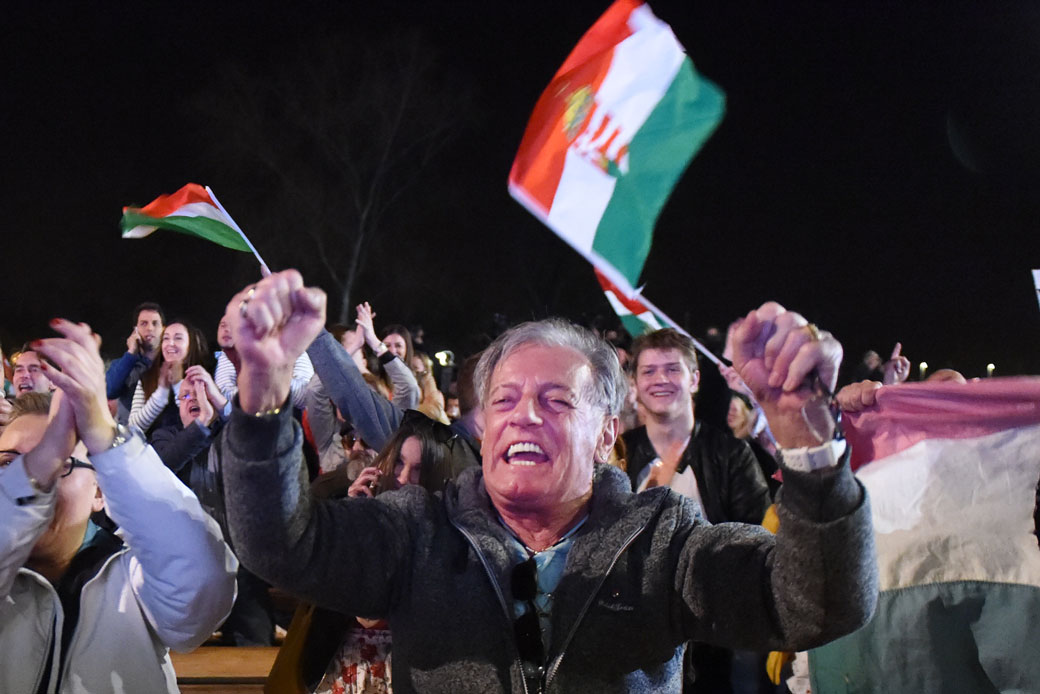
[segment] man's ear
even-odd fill
[[[700,373],[699,369],[692,371],[691,378],[691,386],[690,393],[693,394],[697,392],[699,387]]]
[[[600,463],[605,463],[609,461],[611,451],[616,441],[620,427],[620,421],[618,416],[614,415],[606,417],[603,429],[595,451],[594,458],[595,462]]]
[[[97,486],[95,496],[92,502],[92,511],[96,512],[100,511],[104,509],[104,497],[99,485]]]

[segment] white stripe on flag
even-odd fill
[[[610,304],[618,316],[623,316],[632,315],[632,313],[616,296],[613,291],[606,290],[604,293]]]
[[[194,202],[182,206],[164,217],[205,217],[217,221],[234,229],[233,223],[213,205],[205,202]],[[158,229],[154,226],[138,225],[122,233],[122,238],[140,239],[145,237]],[[155,219],[163,219],[159,217]]]
[[[609,70],[596,94],[596,101],[600,109],[609,113],[615,126],[621,126],[621,132],[614,142],[617,147],[630,142],[670,87],[685,57],[684,52],[667,25],[654,17],[647,6],[643,5],[630,16],[634,16],[641,10],[650,19],[638,31],[617,45]]]
[[[1040,559],[1032,516],[1040,463],[1040,424],[968,439],[926,439],[902,451],[862,467],[855,473],[869,491],[878,549],[882,591],[927,583],[973,580],[1040,585]]]
[[[591,251],[596,231],[614,191],[617,180],[571,148],[567,149],[564,169],[546,222],[556,233],[566,238],[579,252],[586,254]]]

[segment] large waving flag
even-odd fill
[[[242,230],[220,204],[210,188],[189,182],[175,193],[163,195],[142,208],[124,207],[121,223],[124,238],[144,238],[158,229],[165,229],[199,237],[230,249],[253,253],[265,274],[270,274],[266,265]]]
[[[668,26],[655,17],[646,5],[634,0],[617,0],[580,40],[536,103],[508,178],[510,194],[585,257],[627,297],[631,299],[650,247],[654,224],[679,176],[723,117],[724,95],[714,84],[696,75],[692,63]]]
[[[878,551],[882,594],[874,619],[862,629],[809,654],[813,692],[1040,692],[1040,558],[1035,519],[1040,462],[1040,378],[1008,378],[969,383],[924,383],[882,387],[875,408],[847,416],[846,429],[859,477],[870,493]]]

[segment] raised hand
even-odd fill
[[[361,327],[367,336],[368,334],[375,335],[373,319],[374,320],[375,313],[368,302],[364,302],[356,306],[356,324]]]
[[[373,320],[376,315],[367,301],[356,306],[357,317],[355,322],[361,329],[364,340],[377,356],[386,351],[386,346],[384,346],[375,333]]]
[[[186,370],[185,375],[185,379],[190,381],[193,386],[198,385],[202,385],[202,399],[206,400],[212,407],[221,410],[226,406],[227,399],[216,385],[211,374],[205,368],[200,365],[193,365]],[[204,420],[208,422],[211,420]]]
[[[64,337],[39,340],[33,343],[33,348],[56,365],[57,369],[51,367],[44,362],[43,368],[53,384],[62,391],[62,399],[66,400],[73,414],[76,432],[91,454],[103,452],[110,446],[115,436],[116,424],[109,410],[106,395],[104,365],[98,350],[98,344],[89,326],[83,323],[75,323],[62,319],[54,319],[50,326]]]
[[[358,476],[350,486],[347,492],[348,496],[352,498],[363,496],[374,497],[374,492],[377,488],[380,477],[380,472],[378,468],[374,467],[366,467],[360,472]]]
[[[65,461],[71,454],[76,444],[75,418],[72,409],[60,390],[55,390],[52,397],[48,417],[47,426],[38,444],[25,454],[24,464],[26,472],[42,489],[47,490],[52,488]]]
[[[304,287],[301,275],[296,270],[286,270],[271,275],[237,293],[228,304],[227,311],[241,365],[238,382],[240,407],[248,412],[261,412],[281,407],[288,397],[293,364],[318,334],[325,321],[326,295],[321,289]]]
[[[199,404],[200,412],[199,417],[200,421],[208,426],[216,419],[216,413],[214,407],[209,398],[209,388],[202,379],[192,381],[191,387],[194,389],[195,398]]]
[[[909,376],[910,362],[908,358],[901,355],[901,343],[897,342],[888,361],[883,364],[882,368],[884,385],[891,385],[905,382]]]
[[[178,379],[178,373],[176,373],[176,364],[167,361],[161,362],[158,379],[158,384],[159,386],[171,388]]]
[[[135,327],[130,335],[127,339],[127,351],[131,354],[139,354],[141,351],[141,344],[138,329]]]
[[[768,302],[736,323],[732,333],[733,366],[750,388],[765,413],[771,429],[781,447],[817,446],[827,441],[833,432],[834,423],[829,414],[829,399],[826,394],[833,391],[842,357],[842,347],[829,333],[819,330],[799,314],[788,311],[775,302]]]
[[[838,405],[843,412],[858,412],[875,405],[878,389],[882,388],[882,384],[876,381],[865,380],[858,383],[849,384],[841,389],[836,395]]]

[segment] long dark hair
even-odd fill
[[[380,492],[394,489],[394,469],[400,456],[402,446],[407,439],[415,436],[419,439],[421,456],[419,485],[431,493],[441,491],[445,483],[451,476],[448,444],[456,436],[448,427],[415,410],[407,410],[400,425],[376,457],[372,465],[380,469],[379,488]]]
[[[188,334],[189,342],[187,353],[182,363],[185,370],[189,367],[195,365],[204,365],[208,354],[208,343],[203,333],[186,321],[180,320],[174,320],[164,327],[159,340],[159,353],[151,365],[142,375],[140,381],[146,398],[150,397],[157,387],[160,370],[165,360],[162,349],[162,339],[166,332],[171,326],[180,324],[184,326]]]

